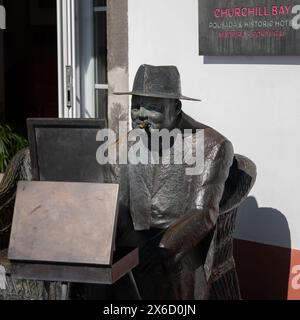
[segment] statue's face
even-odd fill
[[[132,125],[133,129],[139,128],[144,129],[149,132],[154,129],[171,129],[181,109],[178,106],[178,100],[174,99],[170,99],[151,97],[145,97],[132,95],[132,99],[131,113],[132,121]]]

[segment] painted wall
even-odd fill
[[[199,121],[212,126],[230,139],[235,147],[235,152],[249,157],[257,164],[258,178],[249,198],[240,209],[237,221],[236,238],[295,249],[300,249],[300,218],[298,201],[300,174],[299,166],[300,150],[298,123],[300,119],[300,57],[204,57],[198,55],[198,0],[128,0],[129,38],[129,80],[131,88],[135,73],[140,64],[146,63],[157,65],[176,65],[181,73],[183,94],[202,99],[202,103],[194,102],[184,102],[184,111]]]

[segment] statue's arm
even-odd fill
[[[170,254],[175,255],[178,259],[190,249],[196,246],[200,241],[204,239],[215,226],[219,212],[219,204],[223,193],[225,182],[228,176],[230,167],[232,163],[234,154],[232,144],[226,139],[218,148],[213,157],[209,157],[206,161],[211,162],[204,167],[206,171],[204,174],[205,178],[201,185],[197,185],[197,177],[195,177],[195,191],[192,209],[184,214],[184,215],[168,228],[161,240],[160,247],[168,250]]]

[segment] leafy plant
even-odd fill
[[[6,168],[10,161],[18,151],[27,146],[28,144],[27,140],[13,131],[10,126],[6,124],[0,123],[0,172],[4,172]]]

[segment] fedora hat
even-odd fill
[[[201,100],[192,98],[182,95],[181,90],[181,84],[180,75],[177,68],[174,66],[154,66],[145,64],[140,66],[136,74],[133,86],[133,90],[130,92],[116,92],[113,94],[120,95],[136,95],[140,96],[153,97],[174,99],[178,99],[196,101],[201,101]]]

